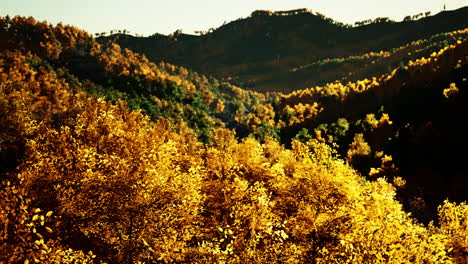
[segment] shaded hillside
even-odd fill
[[[468,27],[468,8],[462,8],[454,11],[445,11],[433,16],[426,17],[413,21],[394,22],[380,18],[369,24],[356,27],[347,26],[314,12],[301,12],[290,15],[255,15],[226,24],[203,36],[196,36],[179,33],[168,36],[156,34],[150,37],[138,38],[126,35],[116,35],[101,38],[101,42],[108,38],[115,39],[121,46],[146,55],[152,62],[164,61],[187,67],[200,72],[220,78],[225,78],[243,87],[259,91],[281,91],[286,92],[322,84],[339,79],[347,78],[348,73],[362,70],[362,64],[351,62],[345,67],[335,71],[334,67],[328,68],[323,66],[311,67],[326,59],[332,60],[362,55],[371,52],[390,52],[413,41],[429,39],[434,35]],[[357,74],[356,78],[371,78],[377,72],[381,74],[390,70],[386,67],[377,71],[373,68]],[[299,74],[292,70],[309,64],[308,74]],[[397,56],[402,61],[407,61],[413,57]],[[425,42],[429,47],[433,43]]]
[[[427,39],[418,40],[397,48],[392,49],[388,51],[372,52],[341,58],[329,58],[320,60],[294,68],[282,75],[281,81],[275,85],[281,85],[284,87],[295,87],[304,85],[304,79],[306,87],[312,87],[316,85],[324,85],[327,83],[338,81],[345,83],[350,81],[354,82],[358,80],[375,77],[391,72],[396,68],[400,68],[406,66],[409,61],[423,57],[427,57],[445,47],[467,38],[468,34],[467,30],[461,30],[445,33],[437,34]],[[270,80],[266,83],[271,83],[275,80]]]

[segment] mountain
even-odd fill
[[[230,22],[201,36],[188,35],[177,32],[169,36],[157,34],[149,37],[136,37],[119,34],[99,38],[99,42],[114,39],[121,47],[146,55],[153,62],[163,61],[186,67],[207,75],[212,75],[219,79],[226,79],[244,88],[259,91],[276,91],[287,92],[325,84],[336,80],[354,81],[389,72],[396,66],[403,64],[416,56],[393,56],[394,52],[414,41],[428,39],[435,35],[466,28],[468,24],[465,18],[468,14],[468,7],[452,11],[443,11],[438,14],[399,22],[395,22],[385,18],[378,18],[359,26],[354,27],[337,22],[319,13],[304,9],[279,12],[253,12],[250,17]],[[376,58],[375,53],[384,52],[388,58],[379,68],[372,64]],[[444,44],[435,47],[419,47],[425,50],[424,54],[418,54],[419,57],[428,55],[441,48]],[[445,42],[454,40],[448,38],[440,41]],[[372,56],[366,60],[361,58]],[[306,69],[306,73],[299,69]]]
[[[373,53],[320,62],[321,66],[358,61],[377,66],[354,73],[355,81],[339,80],[286,93],[276,92],[261,93],[243,89],[228,82],[168,62],[153,63],[146,56],[121,47],[117,42],[132,36],[122,35],[117,39],[96,39],[86,32],[72,26],[37,21],[31,17],[0,17],[0,227],[0,262],[11,263],[378,263],[466,263],[468,259],[468,213],[466,185],[468,172],[463,153],[468,147],[464,125],[468,109],[468,28],[435,34],[403,45],[389,52]],[[310,16],[308,9],[288,12],[255,12],[254,18],[301,16]],[[294,70],[308,76],[312,62]],[[320,16],[322,23],[335,27],[337,23]],[[176,33],[171,38],[187,39],[195,37]],[[404,56],[405,62],[393,64]],[[378,75],[381,66],[387,71]]]

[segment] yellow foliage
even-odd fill
[[[347,161],[350,162],[356,157],[361,156],[367,156],[371,154],[371,149],[367,142],[365,140],[363,134],[359,133],[357,134],[356,134],[353,141],[350,145],[347,154]]]
[[[83,263],[100,262],[123,263],[451,263],[467,253],[467,207],[446,202],[439,210],[440,228],[417,224],[395,198],[395,187],[381,178],[371,181],[366,180],[350,166],[336,157],[336,152],[318,139],[307,142],[293,141],[289,150],[269,137],[262,144],[250,136],[238,142],[234,131],[224,128],[215,128],[212,143],[202,144],[185,124],[174,125],[162,118],[154,122],[138,111],[130,111],[124,102],[110,103],[78,91],[72,92],[65,80],[43,67],[32,69],[26,62],[33,57],[15,53],[6,53],[0,60],[0,129],[0,151],[18,149],[18,166],[2,174],[0,192],[0,263]],[[177,85],[184,85],[182,81],[143,62],[144,58],[123,60],[122,56],[138,56],[110,44],[99,59],[104,67],[123,76],[134,70],[149,80],[167,81]],[[313,118],[321,111],[317,102],[284,105],[284,111],[291,115],[291,125]],[[253,106],[246,120],[239,111],[237,119],[256,127],[263,121],[274,126],[275,116],[272,105]],[[360,81],[353,85],[332,84],[318,91],[345,98],[350,91],[363,90],[382,84],[378,79]],[[356,157],[369,156],[372,150],[362,134],[356,134],[347,154],[347,161],[352,162]],[[369,126],[376,128],[393,124],[384,113],[379,120],[373,116],[368,117]],[[378,153],[383,165],[377,171],[394,169],[391,156]],[[237,97],[249,97],[248,92],[234,88]],[[394,185],[402,185],[403,181],[395,176]],[[164,105],[170,102],[159,100],[159,104]],[[93,253],[84,253],[93,247]]]
[[[459,92],[459,90],[456,85],[455,83],[451,83],[449,88],[444,89],[443,92],[444,97],[448,99],[448,98],[452,97]]]
[[[468,251],[468,207],[465,202],[458,205],[449,201],[445,201],[443,205],[439,206],[438,211],[440,228],[443,233],[448,236],[450,240],[447,246],[450,247],[451,254],[449,254],[454,256],[457,263],[465,263],[468,259],[467,255]]]

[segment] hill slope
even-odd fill
[[[338,79],[355,80],[366,78],[391,71],[386,67],[378,69],[372,68],[363,72],[362,63],[349,62],[344,68],[335,70],[335,66],[321,65],[324,60],[333,60],[343,58],[364,56],[370,52],[378,53],[382,51],[392,54],[393,50],[417,40],[430,39],[433,35],[466,28],[468,23],[465,19],[468,15],[468,6],[454,11],[445,11],[438,14],[412,21],[394,22],[380,18],[369,24],[355,27],[346,26],[315,12],[298,12],[288,15],[255,15],[226,24],[203,36],[196,36],[184,34],[174,34],[170,36],[158,35],[143,38],[117,34],[100,40],[113,39],[121,46],[146,55],[153,62],[164,61],[187,67],[199,72],[219,78],[227,78],[242,87],[258,91],[279,91],[286,92],[324,84]],[[393,64],[404,63],[413,58],[400,55],[393,60]],[[298,73],[293,70],[305,65],[310,65],[307,74]],[[355,77],[349,77],[348,73],[359,72]],[[429,55],[435,50],[428,48]],[[392,60],[383,64],[390,65]]]

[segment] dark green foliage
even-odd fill
[[[349,124],[346,118],[339,118],[336,122],[331,124],[329,127],[330,132],[333,136],[336,141],[337,141],[341,138],[346,136],[346,134],[349,129]]]
[[[276,141],[280,141],[279,130],[280,129],[272,127],[263,122],[262,123],[259,127],[255,128],[257,129],[253,132],[254,137],[258,140],[262,142],[264,142],[265,138],[268,137],[275,139]]]
[[[299,140],[304,143],[306,143],[311,139],[313,138],[312,135],[309,134],[309,130],[306,128],[302,128],[299,132],[294,138],[294,139]]]

